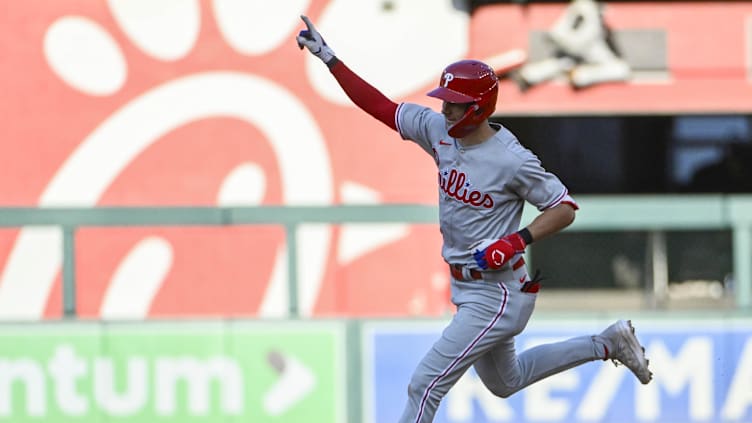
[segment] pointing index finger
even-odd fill
[[[308,30],[312,32],[316,29],[310,20],[306,15],[301,15],[301,19],[303,20],[306,25]]]

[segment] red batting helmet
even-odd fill
[[[472,103],[463,117],[448,129],[449,135],[456,138],[461,138],[478,128],[478,126],[494,112],[498,94],[498,79],[493,69],[485,63],[474,60],[463,60],[451,64],[444,69],[439,83],[439,87],[426,94],[429,96],[434,97],[450,103]]]

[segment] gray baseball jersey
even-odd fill
[[[420,362],[410,380],[408,391],[408,401],[400,422],[423,423],[431,421],[442,398],[470,366],[474,367],[486,387],[498,396],[505,397],[543,378],[583,363],[605,357],[605,349],[590,336],[577,337],[564,341],[539,346],[516,355],[513,337],[524,329],[533,311],[536,293],[522,292],[519,286],[529,278],[523,261],[515,258],[499,271],[483,271],[481,280],[463,280],[451,277],[452,300],[457,306],[457,312],[438,340]],[[492,124],[497,131],[495,136],[478,145],[464,147],[448,135],[444,116],[428,108],[413,104],[404,103],[399,105],[396,118],[397,128],[403,138],[413,141],[434,158],[438,168],[438,183],[440,227],[443,238],[442,254],[447,263],[476,266],[469,247],[477,241],[490,238],[499,238],[518,230],[524,203],[529,202],[542,211],[566,201],[577,207],[560,180],[544,169],[536,156],[521,145],[513,134],[501,125]]]
[[[556,176],[543,169],[538,158],[529,150],[522,146],[510,131],[498,124],[492,124],[497,130],[496,136],[481,144],[464,147],[448,135],[443,115],[428,108],[413,104],[404,103],[399,106],[397,113],[398,130],[403,138],[413,141],[433,157],[438,167],[440,226],[443,237],[442,255],[448,263],[474,264],[474,260],[468,248],[477,241],[490,238],[497,239],[518,230],[525,200],[543,211],[564,201],[574,203],[566,188]]]

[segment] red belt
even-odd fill
[[[457,280],[462,281],[478,280],[482,279],[482,274],[479,270],[473,269],[469,269],[468,273],[471,279],[466,279],[463,273],[463,270],[466,266],[462,264],[450,264],[449,266],[451,275]],[[525,264],[524,258],[520,257],[512,266],[513,270],[517,270]]]
[[[466,279],[463,273],[463,269],[467,266],[460,264],[450,264],[449,266],[451,275],[457,280],[461,281],[478,280],[482,279],[482,273],[475,269],[469,269],[468,273],[471,279]]]

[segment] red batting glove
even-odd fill
[[[516,253],[523,252],[526,246],[524,239],[518,233],[514,233],[504,237],[493,243],[483,250],[476,250],[474,257],[477,263],[481,269],[490,269],[494,270],[499,269],[505,265]]]

